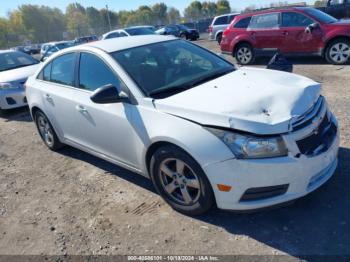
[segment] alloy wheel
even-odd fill
[[[53,130],[52,130],[50,125],[48,121],[44,116],[40,115],[37,121],[40,134],[44,140],[46,144],[50,147],[53,146],[54,142]]]
[[[197,202],[200,196],[200,183],[198,178],[194,171],[184,162],[181,160],[173,158],[168,158],[161,162],[159,173],[160,171],[161,184],[165,192],[174,200],[183,205],[191,205]]]
[[[243,64],[249,64],[253,57],[252,51],[247,47],[241,47],[237,52],[237,59]]]
[[[330,48],[329,55],[332,61],[336,62],[334,63],[338,63],[342,64],[345,63],[349,60],[350,56],[350,48],[349,44],[340,42],[335,44]]]

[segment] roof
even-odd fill
[[[152,35],[141,35],[139,36],[134,36],[115,38],[103,40],[98,41],[84,44],[83,46],[86,46],[98,48],[103,50],[108,53],[126,49],[155,43],[159,42],[163,42],[176,39],[176,38],[172,36]],[[79,46],[75,47],[74,46],[71,50],[76,48],[79,49]]]
[[[238,16],[243,17],[249,16],[263,14],[275,12],[292,11],[290,10],[298,11],[308,9],[312,9],[311,7],[307,7],[291,6],[293,7],[288,7],[272,8],[256,11],[246,13],[242,13],[242,14]]]
[[[219,15],[214,17],[215,18],[217,18],[225,16],[233,15],[237,15],[242,14],[237,12],[235,13],[231,13]]]

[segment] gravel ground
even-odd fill
[[[44,254],[48,255],[79,254],[214,254],[247,254],[264,255],[285,254],[297,257],[304,255],[324,254],[331,255],[350,255],[350,196],[349,192],[350,172],[350,66],[334,66],[325,64],[322,59],[305,58],[294,60],[296,73],[301,74],[323,83],[323,93],[339,121],[341,130],[341,148],[339,154],[339,166],[333,178],[319,190],[287,207],[251,214],[239,214],[217,210],[213,210],[204,216],[193,218],[182,215],[172,210],[155,192],[147,179],[68,146],[58,153],[50,152],[40,140],[33,123],[26,109],[11,110],[0,117],[0,254]],[[219,48],[215,42],[200,41],[197,43],[217,52]],[[257,66],[263,66],[266,61],[260,59]]]

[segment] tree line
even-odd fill
[[[27,4],[19,6],[18,8],[8,13],[7,18],[0,18],[0,48],[6,48],[17,45],[21,45],[25,42],[40,43],[65,39],[71,39],[80,36],[95,34],[100,35],[112,29],[129,26],[138,25],[162,25],[183,22],[187,21],[194,22],[204,18],[209,18],[220,14],[229,13],[231,8],[228,0],[219,0],[216,2],[206,1],[202,2],[198,1],[193,1],[184,11],[182,17],[179,10],[174,7],[169,7],[164,3],[157,3],[151,6],[143,5],[135,10],[128,11],[124,10],[118,11],[108,10],[107,5],[106,8],[98,9],[94,7],[85,7],[78,3],[69,4],[63,13],[60,9],[51,7]]]

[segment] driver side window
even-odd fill
[[[79,74],[79,88],[90,91],[94,91],[100,87],[111,84],[119,89],[123,83],[121,81],[111,69],[99,58],[92,54],[88,53],[81,53],[80,59]]]
[[[314,21],[308,17],[302,14],[294,12],[286,12],[282,13],[282,27],[306,27],[311,24],[315,22]]]

